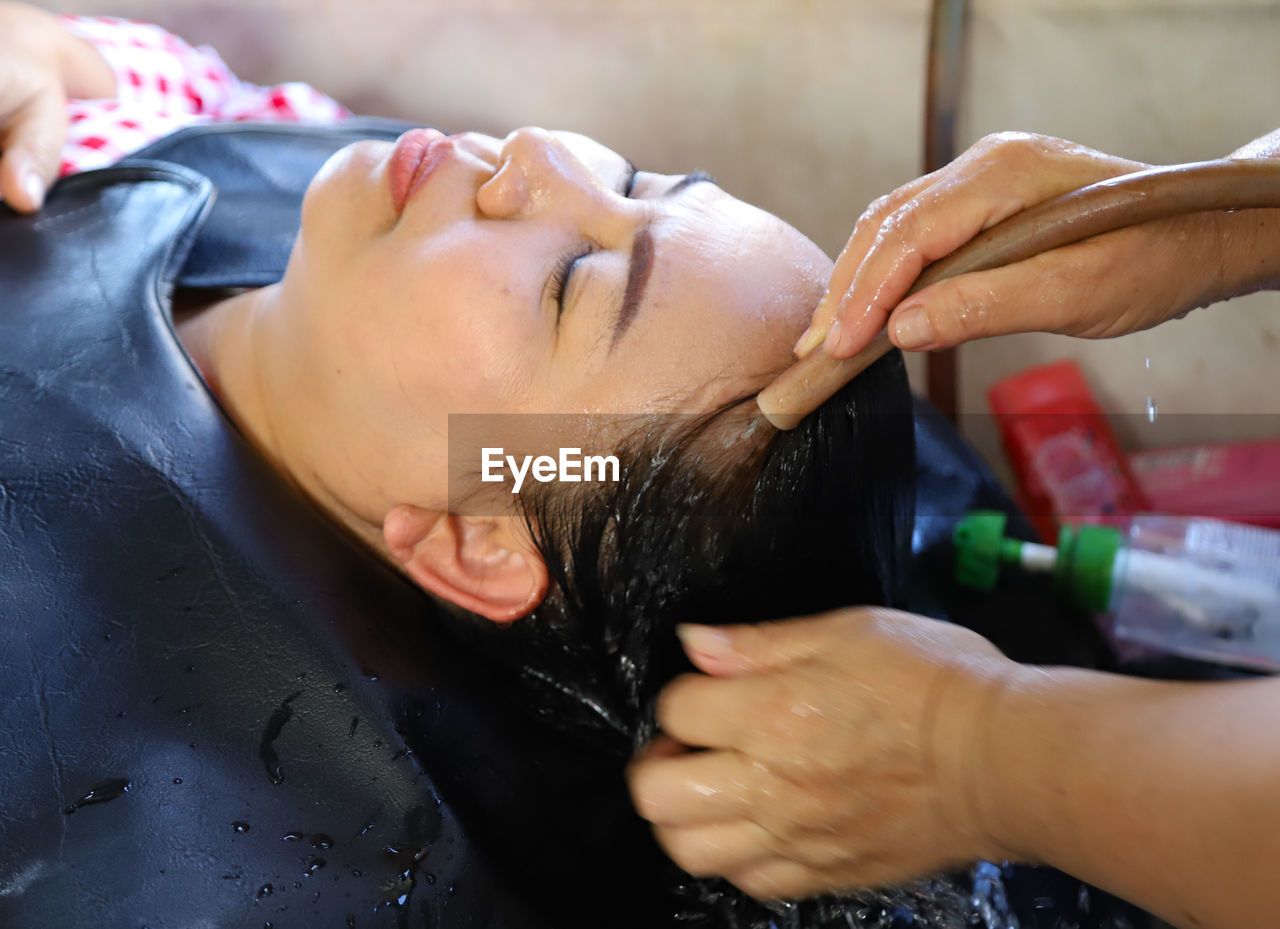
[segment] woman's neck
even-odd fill
[[[178,337],[219,404],[245,437],[271,465],[323,511],[344,528],[389,560],[378,528],[366,522],[327,488],[322,480],[291,452],[286,432],[277,428],[277,416],[283,412],[271,389],[269,368],[265,367],[270,357],[271,334],[265,323],[272,301],[280,298],[277,284],[175,309],[175,327]]]
[[[211,391],[230,418],[255,447],[277,467],[281,466],[281,457],[263,393],[253,338],[255,320],[267,288],[257,288],[219,299],[203,307],[187,305],[175,309],[175,328],[180,340]]]

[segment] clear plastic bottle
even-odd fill
[[[1201,658],[1280,671],[1280,531],[1204,518],[1141,514],[1134,517],[1115,561],[1111,605],[1116,636],[1150,647]]]
[[[1142,514],[1132,517],[1126,529],[1089,525],[1061,527],[1056,548],[1004,538],[1004,514],[981,511],[969,514],[955,529],[958,581],[983,590],[994,586],[1001,564],[1016,563],[1030,571],[1052,571],[1056,590],[1085,608],[1111,615],[1113,635],[1148,648],[1280,673],[1280,531],[1204,518]]]

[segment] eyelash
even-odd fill
[[[557,308],[557,323],[563,314],[564,310],[565,289],[573,267],[576,262],[590,254],[593,250],[581,252],[575,250],[567,252],[559,258],[552,273],[551,282],[551,292]],[[633,190],[638,172],[632,165],[623,190],[623,196],[630,198]]]
[[[551,292],[557,308],[557,322],[563,314],[564,310],[565,289],[572,268],[576,261],[591,252],[584,253],[574,250],[565,253],[557,262],[552,274],[551,283]]]

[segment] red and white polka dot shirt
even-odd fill
[[[68,102],[69,132],[62,154],[61,175],[109,165],[154,140],[191,124],[232,121],[293,121],[332,123],[351,115],[346,108],[306,84],[294,82],[266,88],[240,81],[210,46],[194,47],[159,26],[114,18],[62,16],[63,27],[95,44],[117,77],[116,99],[72,100]]]

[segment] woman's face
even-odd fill
[[[367,498],[371,522],[382,504],[440,505],[447,493],[447,418],[450,413],[698,412],[763,386],[785,363],[827,280],[831,262],[814,244],[786,223],[725,193],[710,180],[635,172],[624,158],[583,136],[522,128],[502,140],[474,134],[430,138],[429,171],[399,208],[408,174],[393,180],[394,144],[370,141],[348,146],[329,160],[306,192],[300,236],[266,323],[274,335],[266,385],[295,416],[275,426],[340,499]]]

